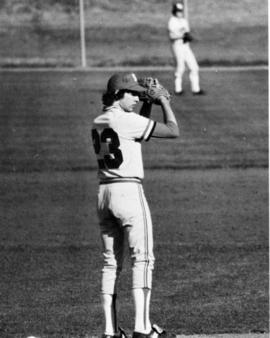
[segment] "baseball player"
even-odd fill
[[[98,164],[98,171],[99,187],[97,199],[97,210],[103,247],[103,265],[101,281],[101,300],[105,321],[105,327],[103,338],[109,338],[125,336],[124,332],[117,324],[116,300],[117,296],[117,283],[123,265],[124,243],[126,238],[132,263],[132,289],[135,311],[135,318],[133,338],[156,338],[166,331],[151,323],[149,313],[152,282],[152,273],[154,265],[152,222],[149,207],[145,197],[142,183],[144,175],[141,147],[142,141],[148,141],[153,138],[176,138],[179,134],[177,122],[168,99],[161,94],[157,99],[162,110],[164,123],[157,122],[150,118],[152,103],[144,102],[139,114],[134,112],[134,107],[138,104],[141,93],[145,92],[145,88],[139,85],[135,73],[120,73],[112,75],[107,84],[107,91],[103,95],[102,99],[104,106],[102,114],[95,118],[93,122],[92,133],[93,144]]]
[[[172,14],[168,22],[168,32],[171,45],[171,48],[175,63],[175,74],[174,87],[176,95],[183,95],[182,80],[185,70],[185,64],[189,69],[189,77],[191,86],[191,90],[194,95],[203,95],[206,93],[200,89],[199,78],[199,67],[193,52],[190,47],[189,43],[192,39],[188,22],[184,16],[184,4],[180,1],[175,1],[172,6]]]

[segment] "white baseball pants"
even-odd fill
[[[187,65],[189,72],[189,76],[191,87],[191,92],[196,92],[200,91],[199,78],[199,67],[193,52],[190,47],[188,43],[183,43],[182,40],[177,40],[172,42],[171,46],[173,55],[175,60],[175,92],[181,92],[183,88],[182,87],[182,80],[185,70],[185,65]]]
[[[132,288],[152,288],[152,271],[154,266],[152,222],[150,212],[141,183],[131,182],[115,182],[113,183],[100,184],[99,188],[97,206],[99,220],[103,247],[103,265],[101,283],[101,293],[106,294],[117,294],[117,281],[123,266],[125,240],[127,240],[132,264]]]

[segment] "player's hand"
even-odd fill
[[[166,98],[166,100],[170,101],[171,96],[168,90],[162,85],[160,83],[157,78],[147,77],[143,77],[145,78],[139,78],[138,81],[139,84],[146,89],[144,93],[140,96],[140,100],[143,101],[160,105],[161,104],[161,100],[162,98]]]
[[[183,36],[183,42],[186,43],[193,41],[193,37],[190,32],[185,32]]]

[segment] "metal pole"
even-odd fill
[[[188,10],[188,0],[184,0],[184,16],[188,23],[189,21],[189,16],[188,13],[189,15]]]
[[[79,0],[80,8],[80,31],[81,49],[81,64],[84,69],[87,65],[86,60],[86,56],[85,39],[85,29],[84,12],[84,0]]]

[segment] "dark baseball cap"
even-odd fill
[[[110,79],[108,81],[107,87],[107,91],[111,93],[114,93],[119,90],[128,90],[136,92],[141,92],[145,91],[145,88],[139,85],[137,79],[136,75],[133,73],[119,73],[112,75]]]

